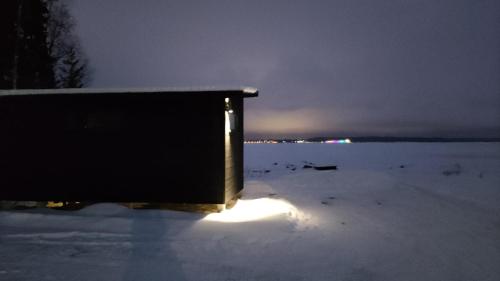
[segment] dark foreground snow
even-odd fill
[[[217,214],[208,215],[158,210],[131,210],[115,204],[97,204],[78,211],[61,211],[42,209],[0,212],[0,280],[293,280],[500,280],[500,143],[401,144],[360,144],[342,145],[320,144],[257,144],[245,146],[245,191],[242,199],[233,209]],[[302,168],[306,162],[321,165],[333,164],[339,166],[337,171],[319,171]]]

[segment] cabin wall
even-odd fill
[[[218,96],[189,94],[191,95],[149,94],[131,94],[12,96],[0,98],[0,200],[120,201],[221,204],[225,202],[224,177],[224,114],[224,97]]]
[[[225,201],[227,202],[235,197],[243,188],[243,130],[244,132],[243,123],[243,97],[233,97],[228,100],[230,100],[230,107],[233,116],[226,121],[235,122],[230,127],[230,132],[225,132]]]

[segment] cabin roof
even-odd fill
[[[193,94],[205,94],[216,95],[231,96],[254,97],[258,96],[258,90],[251,87],[245,87],[224,89],[213,87],[200,87],[198,88],[195,87],[191,88],[76,88],[54,89],[27,89],[5,90],[0,90],[0,97],[11,96],[47,95],[51,95],[94,94],[184,94],[188,95]]]

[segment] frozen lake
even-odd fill
[[[159,210],[131,210],[115,204],[97,204],[78,211],[61,211],[42,209],[15,211],[0,211],[0,280],[385,280],[500,280],[500,143],[366,143],[345,145],[323,144],[245,144],[245,187],[242,199],[231,210],[209,215]],[[318,165],[337,165],[339,170],[321,171],[302,168],[308,162]]]

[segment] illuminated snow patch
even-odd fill
[[[291,204],[283,200],[267,198],[258,198],[260,199],[242,200],[238,200],[233,208],[225,210],[219,213],[210,214],[204,218],[204,220],[230,223],[235,223],[252,221],[261,220],[275,216],[285,214],[291,217],[296,217],[297,213],[297,209]]]
[[[245,87],[244,89],[243,87],[243,91],[244,93],[255,94],[258,90],[255,88],[249,87]]]

